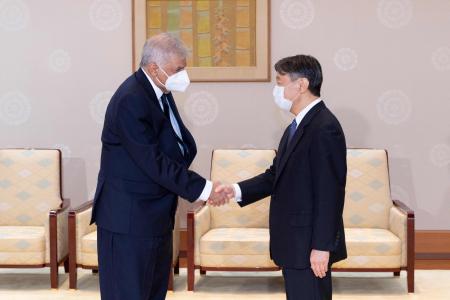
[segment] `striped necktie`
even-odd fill
[[[289,127],[288,146],[291,141],[295,133],[297,128],[297,124],[296,119],[294,119]]]
[[[163,106],[163,110],[164,114],[171,124],[174,132],[177,139],[177,141],[181,148],[184,157],[185,156],[189,153],[187,146],[182,139],[175,131],[173,128],[172,119],[171,121],[170,114],[170,108],[167,97],[164,93],[161,97],[161,99]]]

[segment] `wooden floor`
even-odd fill
[[[390,300],[410,299],[419,300],[450,300],[450,270],[417,270],[416,275],[416,294],[406,294],[406,273],[402,272],[401,277],[395,278],[389,273],[376,274],[338,273],[333,275],[334,299],[357,300],[369,299]],[[205,276],[197,275],[196,292],[186,292],[186,269],[181,269],[181,274],[175,278],[175,292],[168,292],[167,299],[177,300],[181,299],[188,300],[192,299],[213,300],[239,300],[236,296],[242,299],[275,300],[285,299],[283,284],[283,280],[279,272],[256,273],[234,273],[212,272]],[[98,289],[98,276],[83,270],[79,271],[78,290],[68,290],[68,276],[60,270],[60,287],[57,291],[49,289],[49,277],[46,269],[34,270],[0,269],[0,300],[66,300],[81,299],[85,300],[100,299]]]

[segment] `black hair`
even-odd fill
[[[322,70],[321,66],[318,60],[312,56],[308,55],[296,55],[281,59],[274,65],[275,69],[279,74],[284,75],[288,74],[292,80],[294,80],[302,77],[308,79],[309,83],[309,87],[308,88],[313,95],[320,97],[321,86],[323,81]]]

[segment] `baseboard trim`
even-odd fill
[[[450,260],[450,253],[416,253],[416,257],[415,255],[416,260]]]

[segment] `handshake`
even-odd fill
[[[236,193],[234,188],[233,185],[229,184],[223,184],[220,182],[213,182],[213,187],[209,198],[207,202],[212,206],[220,206],[224,205],[228,203],[230,199],[234,198]]]

